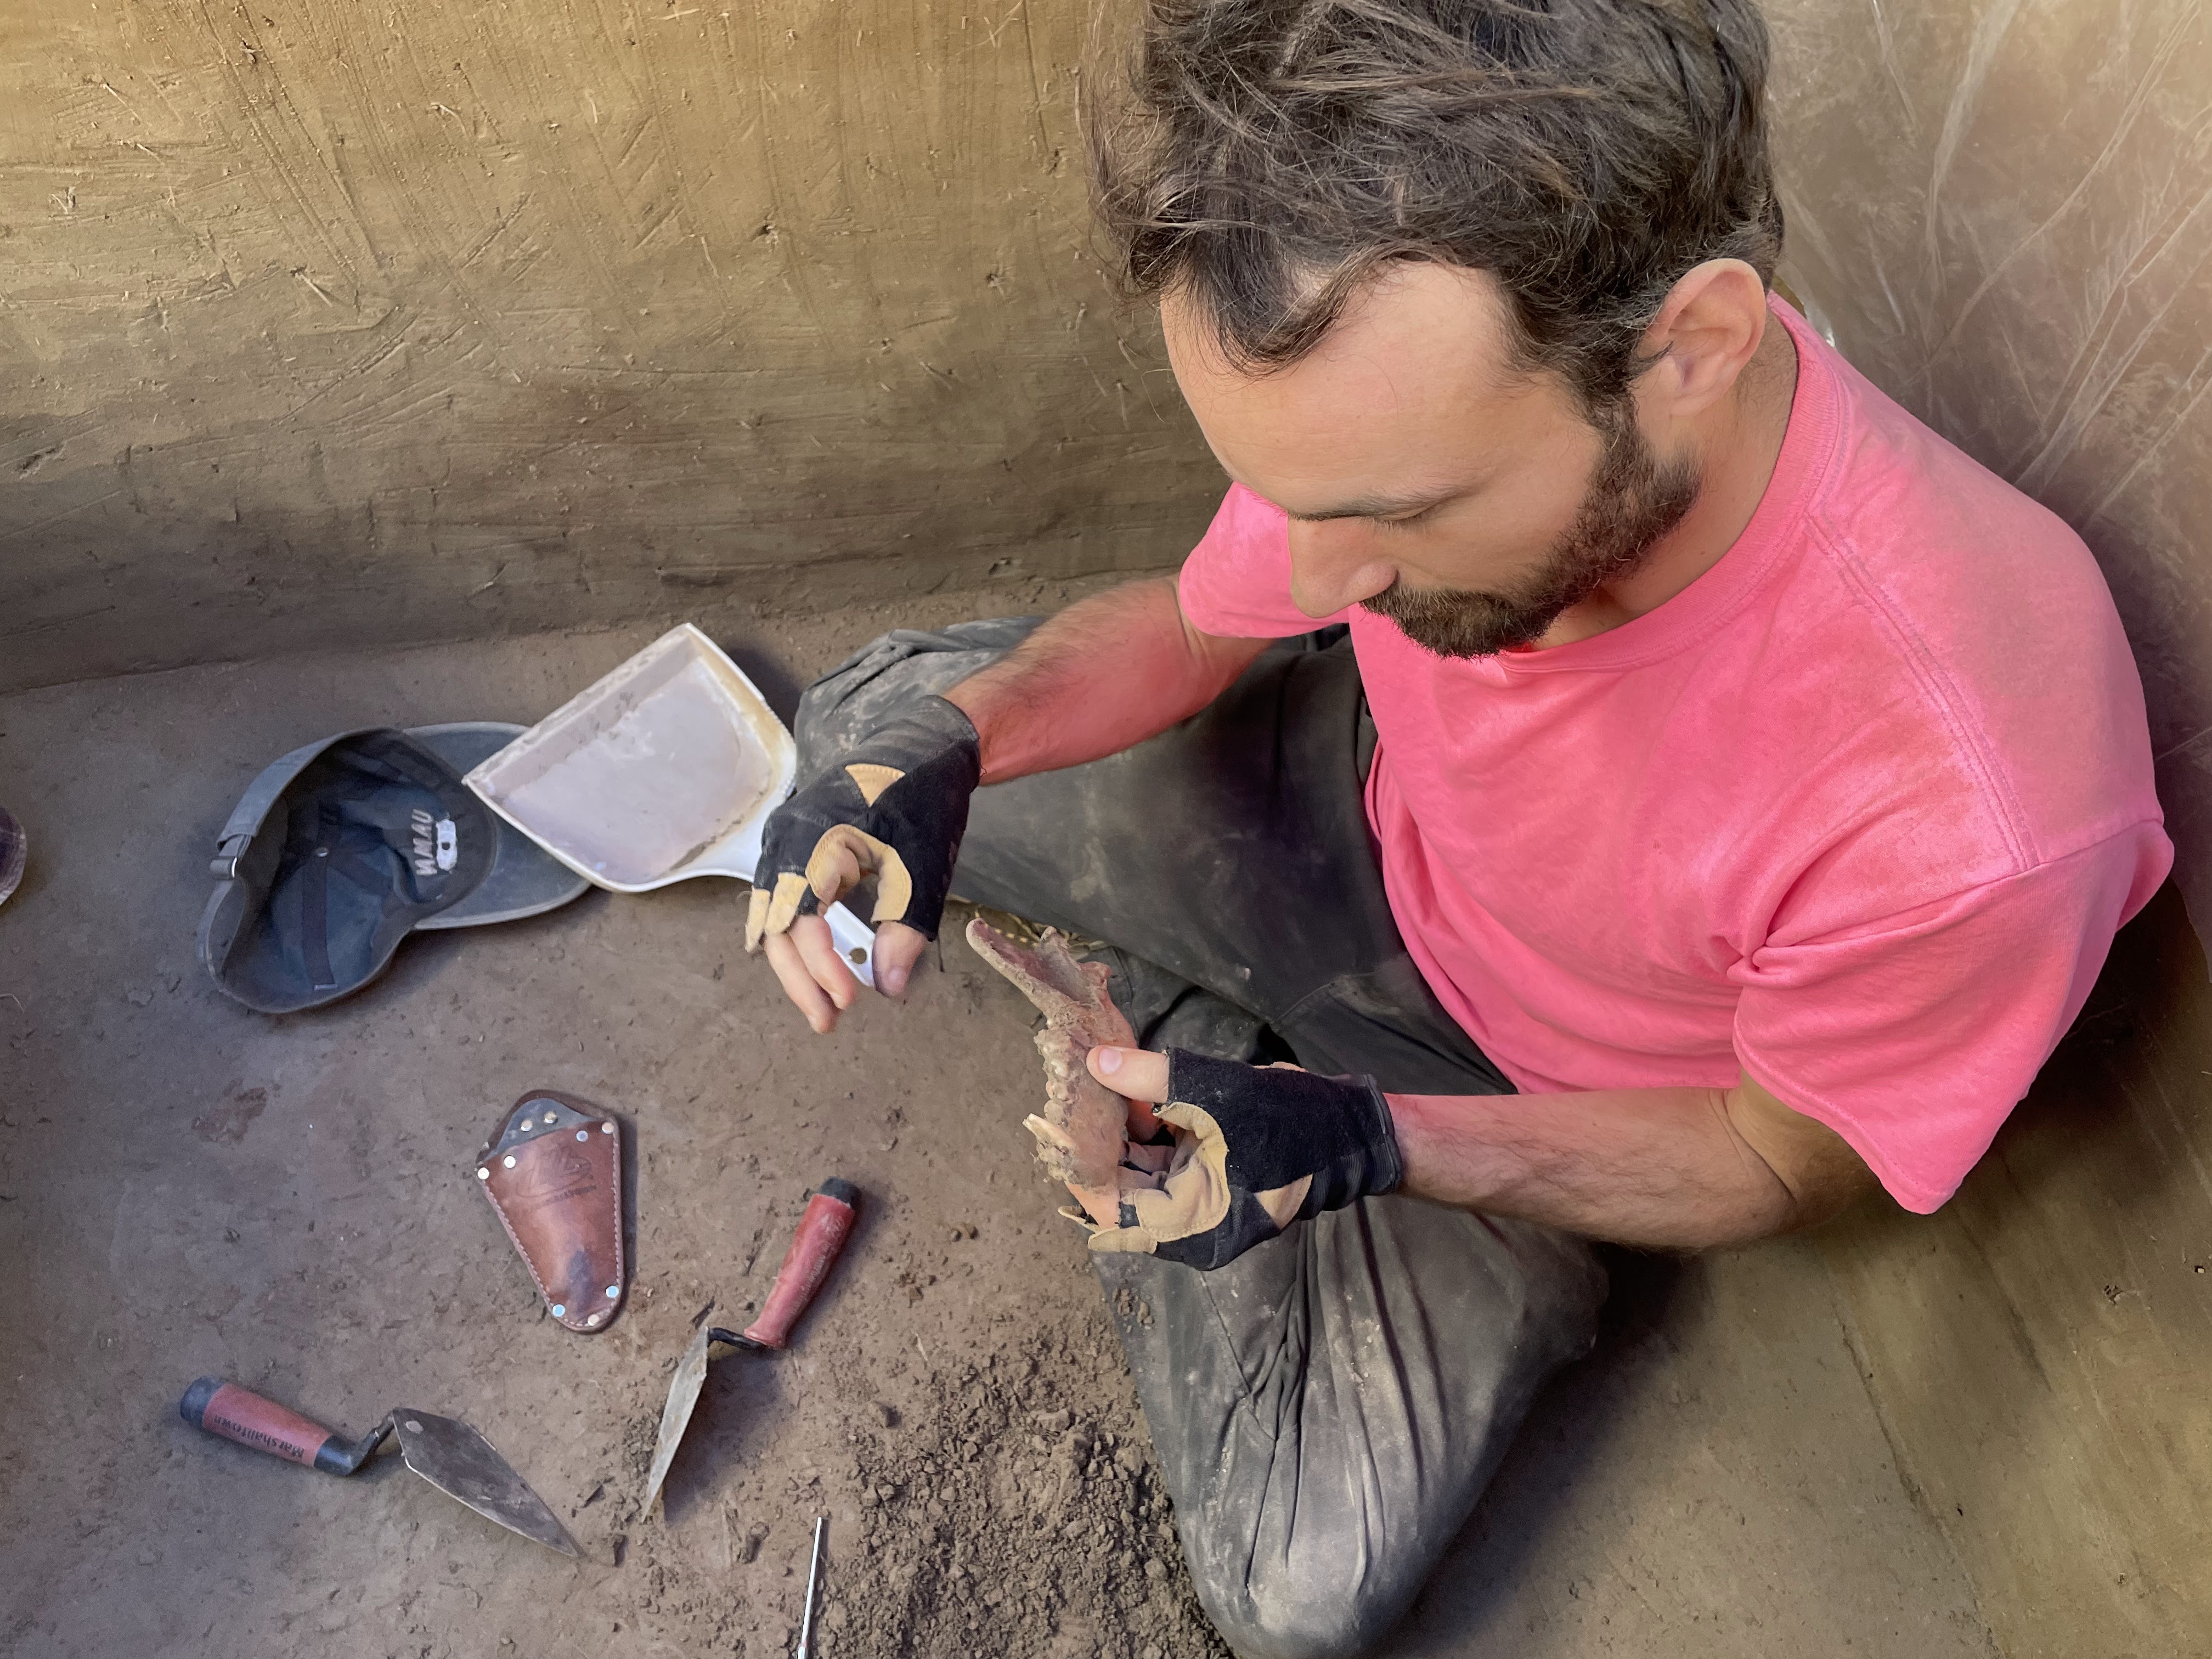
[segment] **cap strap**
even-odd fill
[[[304,860],[301,883],[302,949],[313,989],[319,990],[334,988],[337,982],[329,956],[328,924],[328,870],[327,842],[322,842]],[[325,827],[327,832],[329,817],[325,816]]]
[[[330,865],[335,873],[340,875],[367,892],[375,895],[389,894],[390,883],[386,876],[353,854],[341,848],[333,847],[326,859],[319,861]]]
[[[357,745],[354,759],[368,766],[382,769],[441,798],[453,787],[453,781],[403,745],[405,741],[395,733],[375,741]]]
[[[330,853],[338,829],[338,810],[325,800],[316,803],[316,834],[313,849],[301,861],[306,867],[299,872],[299,943],[307,962],[307,975],[317,991],[328,991],[338,983],[338,976],[330,969]]]

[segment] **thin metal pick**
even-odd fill
[[[813,1625],[828,1516],[817,1517],[800,1636],[794,1659],[811,1659]]]

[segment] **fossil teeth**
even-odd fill
[[[1118,1185],[1118,1166],[1127,1146],[1127,1103],[1089,1075],[1085,1057],[1093,1046],[1134,1044],[1130,1025],[1104,992],[1109,975],[1103,965],[1078,962],[1058,932],[1048,929],[1034,948],[1018,945],[978,920],[966,930],[970,945],[1045,1016],[1045,1027],[1034,1034],[1046,1080],[1044,1110],[1029,1120],[1041,1159],[1054,1176],[1079,1189],[1078,1195],[1109,1206]]]
[[[1032,1115],[1024,1120],[1024,1124],[1037,1141],[1037,1157],[1056,1178],[1066,1181],[1077,1179],[1077,1148],[1066,1133],[1039,1115]]]

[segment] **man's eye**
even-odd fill
[[[1373,520],[1378,526],[1392,529],[1404,529],[1418,526],[1431,517],[1437,509],[1432,506],[1411,514]]]

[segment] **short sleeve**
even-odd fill
[[[1746,1070],[1784,1103],[1829,1126],[1851,1145],[1900,1205],[1931,1213],[1954,1193],[2082,1007],[2118,927],[2148,900],[2171,865],[2171,847],[2157,823],[2142,823],[2083,850],[1857,928],[1759,949],[1739,964],[1735,1048]]]
[[[1224,637],[1281,638],[1308,633],[1340,617],[1313,618],[1298,610],[1291,595],[1287,514],[1239,483],[1229,490],[1207,531],[1184,563],[1178,581],[1179,605],[1189,623],[1206,633]]]

